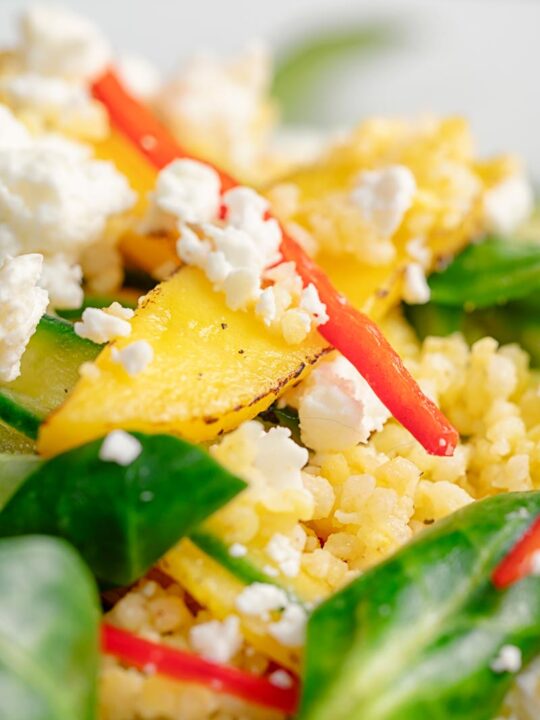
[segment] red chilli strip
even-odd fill
[[[292,714],[297,710],[299,693],[297,681],[291,688],[282,688],[273,684],[268,680],[229,666],[221,665],[192,654],[149,641],[107,624],[102,624],[102,652],[114,656],[124,663],[142,669],[150,669],[158,674],[180,681],[204,685],[217,692],[226,693],[245,700],[251,703],[273,709],[288,715]]]
[[[379,328],[372,320],[352,306],[333,286],[325,273],[290,236],[283,232],[281,250],[285,261],[293,261],[305,285],[313,283],[317,289],[321,300],[326,306],[330,320],[317,328],[320,334],[355,366],[390,412],[421,444],[431,455],[452,456],[458,441],[458,433],[432,401],[425,396]],[[93,95],[107,107],[112,124],[159,170],[177,158],[195,158],[181,148],[169,132],[149,110],[127,93],[113,71],[111,69],[93,84]],[[239,184],[226,173],[214,167],[220,176],[223,192]]]
[[[540,515],[531,525],[497,566],[492,575],[492,581],[496,588],[501,589],[507,588],[530,574],[532,570],[533,558],[534,554],[540,550]]]

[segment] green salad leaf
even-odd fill
[[[472,504],[425,531],[386,562],[370,570],[316,608],[308,624],[304,690],[300,718],[304,720],[418,720],[425,718],[441,720],[493,720],[514,677],[510,672],[497,672],[490,667],[505,644],[519,647],[525,664],[540,648],[540,577],[529,577],[500,592],[490,581],[491,572],[540,512],[540,492],[503,494]]]
[[[101,614],[97,589],[89,571],[74,550],[61,540],[35,536],[0,541],[0,684],[0,717],[4,720],[94,720],[96,711],[96,687],[99,652],[98,631]]]
[[[293,123],[306,123],[320,120],[321,112],[320,98],[326,96],[320,89],[330,77],[333,82],[344,60],[350,58],[361,59],[395,43],[398,36],[395,27],[380,22],[351,25],[353,26],[314,31],[282,50],[276,65],[272,90],[272,96],[278,101],[284,122]]]
[[[36,470],[42,462],[37,455],[1,453],[0,456],[0,508],[3,507],[32,471]]]
[[[433,274],[429,280],[432,301],[437,304],[454,307],[483,308],[526,297],[540,287],[540,244],[529,242],[522,242],[507,238],[497,237],[490,237],[477,244],[471,244],[442,272]]]
[[[102,440],[95,441],[46,461],[30,474],[0,512],[0,538],[36,533],[63,537],[71,542],[80,552],[98,579],[110,585],[127,585],[139,578],[169,549],[183,536],[190,533],[199,523],[241,491],[246,483],[225,470],[202,449],[173,436],[131,433],[141,444],[141,454],[130,464],[125,466],[99,459]]]

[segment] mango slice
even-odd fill
[[[178,434],[194,442],[209,440],[251,418],[269,406],[290,385],[298,381],[313,363],[329,349],[327,345],[316,332],[299,345],[289,346],[282,337],[269,331],[253,313],[232,311],[226,305],[223,295],[215,292],[201,270],[185,266],[146,296],[132,321],[132,332],[129,338],[119,339],[103,349],[96,362],[100,377],[81,377],[66,402],[48,418],[41,427],[37,448],[45,455],[53,455],[101,436],[115,428]],[[154,359],[142,372],[131,378],[122,366],[112,359],[112,347],[120,349],[138,340],[146,340],[153,347]]]

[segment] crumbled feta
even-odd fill
[[[134,97],[146,101],[150,100],[157,95],[161,86],[161,77],[158,70],[146,57],[136,54],[121,54],[117,59],[115,65],[116,70],[123,84]]]
[[[253,464],[264,476],[267,482],[274,487],[284,489],[288,487],[303,488],[301,473],[302,468],[307,464],[309,457],[308,451],[294,442],[291,437],[291,432],[288,428],[280,427],[274,427],[265,433],[260,425],[261,433],[256,444]]]
[[[102,139],[108,131],[107,116],[102,106],[93,99],[85,86],[56,77],[48,77],[34,73],[23,73],[18,75],[8,75],[0,80],[0,88],[9,106],[17,112],[30,113],[41,120],[45,126],[49,124],[61,131],[72,131],[80,137],[91,139]]]
[[[142,446],[138,439],[132,435],[122,430],[114,430],[106,436],[100,448],[99,457],[102,461],[113,462],[122,466],[129,466],[138,458],[142,451]]]
[[[260,295],[260,281],[259,274],[255,271],[249,268],[239,268],[229,273],[223,282],[223,289],[228,307],[234,310],[244,309],[257,300]]]
[[[306,612],[300,605],[291,603],[286,606],[279,620],[270,624],[268,629],[271,636],[286,647],[299,647],[304,645],[307,622],[307,616]]]
[[[492,662],[490,666],[493,671],[497,673],[501,673],[505,672],[516,673],[521,669],[522,661],[522,654],[519,647],[512,645],[503,645],[500,649],[498,654]]]
[[[189,632],[189,642],[194,651],[209,660],[220,663],[227,663],[239,650],[242,644],[242,636],[238,617],[230,615],[222,622],[214,620],[193,626]]]
[[[540,576],[540,551],[536,551],[532,554],[531,561],[531,571],[532,575],[536,576]]]
[[[112,347],[111,352],[111,357],[112,361],[122,365],[124,369],[130,376],[134,376],[142,372],[153,359],[154,353],[152,346],[146,340],[138,340],[127,345],[120,350],[116,347]]]
[[[242,186],[229,189],[223,196],[223,203],[227,210],[227,221],[229,225],[244,231],[249,235],[252,243],[257,247],[259,254],[264,258],[262,265],[267,267],[276,263],[281,259],[279,248],[282,237],[279,225],[275,219],[264,217],[269,208],[269,202],[252,189]]]
[[[289,577],[296,577],[299,571],[302,553],[299,549],[295,548],[293,544],[289,538],[281,533],[275,533],[270,540],[266,547],[266,551],[268,555],[278,566],[283,574]]]
[[[81,286],[83,273],[80,265],[71,263],[62,253],[44,258],[40,285],[49,292],[49,300],[52,307],[57,309],[78,308],[83,303],[84,294]]]
[[[17,120],[11,111],[4,105],[0,104],[0,151],[26,147],[31,144],[31,136],[25,126]]]
[[[85,81],[91,80],[104,71],[111,59],[111,50],[105,37],[94,23],[68,9],[55,4],[39,3],[29,7],[23,15],[21,25],[21,46],[20,50],[24,64],[28,69],[44,75],[50,75]]]
[[[111,305],[106,308],[106,312],[110,315],[127,321],[133,318],[134,314],[134,310],[130,308],[123,307],[119,302],[115,301]]]
[[[131,333],[131,325],[127,320],[123,319],[113,312],[111,313],[108,309],[86,308],[83,312],[81,321],[75,322],[74,329],[77,335],[99,344],[109,342],[119,337],[128,337]]]
[[[405,268],[404,272],[403,293],[403,299],[410,304],[424,304],[429,301],[431,293],[425,274],[423,267],[418,263],[408,263]]]
[[[250,46],[241,56],[230,61],[223,61],[209,54],[199,54],[178,70],[170,82],[164,86],[157,100],[158,108],[175,134],[192,150],[221,164],[233,165],[252,171],[256,158],[260,154],[261,142],[273,120],[273,115],[266,106],[266,96],[271,80],[271,59],[267,48],[259,42]]]
[[[277,307],[274,287],[270,286],[262,291],[255,307],[256,314],[262,318],[265,325],[270,326],[275,320],[277,316]]]
[[[304,289],[294,263],[289,262],[274,267],[280,260],[281,229],[276,220],[267,217],[269,202],[250,188],[241,186],[230,189],[222,196],[227,218],[223,221],[218,218],[221,205],[219,176],[213,169],[203,164],[188,160],[182,160],[169,165],[159,175],[151,208],[146,221],[148,227],[170,228],[175,222],[180,234],[176,246],[178,256],[185,263],[202,269],[216,291],[224,293],[227,306],[234,310],[253,309],[266,325],[278,328],[287,342],[291,344],[302,342],[315,326],[329,321],[325,306],[321,301],[313,283]]]
[[[406,250],[411,259],[419,263],[424,268],[429,268],[432,258],[432,251],[426,244],[425,238],[418,237],[410,240],[406,246]]]
[[[393,165],[379,169],[362,172],[357,179],[355,187],[350,195],[352,201],[360,210],[365,220],[373,225],[383,238],[390,238],[401,224],[405,214],[410,207],[417,187],[414,176],[408,168],[402,165]]]
[[[279,572],[276,568],[269,564],[265,564],[262,569],[264,574],[271,578],[277,577],[279,576]]]
[[[287,595],[284,590],[273,585],[256,582],[248,586],[237,596],[235,605],[238,610],[244,614],[259,617],[268,621],[271,612],[277,611],[287,607],[289,602]]]
[[[329,319],[326,309],[326,305],[321,301],[317,290],[313,283],[310,283],[302,290],[300,304],[300,308],[308,313],[313,321],[317,326],[327,323]]]
[[[286,671],[282,669],[278,669],[269,674],[268,679],[271,684],[277,687],[284,689],[288,689],[292,687],[294,683],[292,676]]]
[[[178,159],[169,164],[159,173],[154,193],[151,197],[152,205],[147,223],[152,227],[163,227],[168,228],[175,225],[178,219],[183,222],[198,223],[213,220],[217,215],[221,202],[220,193],[221,183],[218,173],[207,164],[188,159]]]
[[[100,378],[101,374],[100,368],[96,364],[92,362],[85,362],[80,365],[79,370],[79,376],[92,380],[96,380]]]
[[[503,234],[512,232],[531,215],[534,204],[534,194],[530,183],[524,175],[516,174],[507,178],[486,192],[484,199],[484,212],[487,225],[490,231]]]
[[[14,258],[6,257],[0,268],[0,381],[9,382],[19,376],[21,360],[27,345],[47,307],[49,301],[47,292],[38,286],[42,265],[42,256],[38,254],[27,254]]]
[[[236,558],[245,557],[247,554],[247,547],[240,543],[233,543],[229,548],[228,552],[231,557]]]
[[[367,441],[372,432],[382,429],[390,414],[352,364],[340,355],[331,360],[321,363],[300,387],[295,396],[299,414],[302,441],[309,447],[320,452],[343,450]]]
[[[133,205],[135,198],[125,179],[111,163],[92,159],[84,146],[56,137],[30,138],[23,127],[7,112],[0,112],[0,130],[7,126],[9,136],[15,141],[11,147],[4,147],[4,138],[0,132],[0,241],[0,260],[7,255],[18,255],[29,252],[40,252],[45,256],[44,283],[50,291],[53,307],[57,300],[65,307],[79,307],[80,293],[75,286],[80,272],[78,266],[84,251],[102,241],[110,217],[125,211]]]

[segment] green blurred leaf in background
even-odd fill
[[[354,59],[360,62],[387,48],[395,46],[402,37],[394,25],[387,22],[379,21],[346,27],[327,29],[320,29],[293,42],[281,51],[276,64],[272,94],[281,106],[282,116],[284,124],[316,124],[325,101],[327,84],[336,82],[345,64]]]

